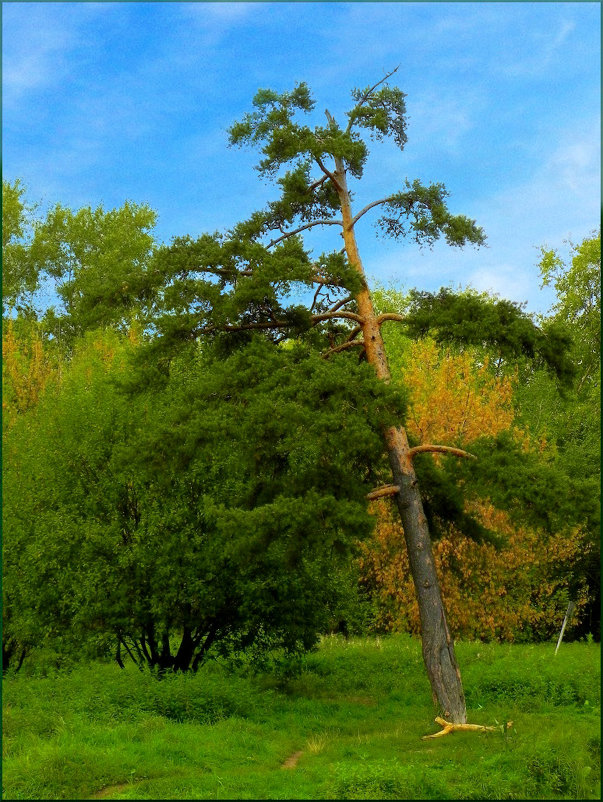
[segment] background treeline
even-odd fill
[[[286,311],[299,334],[274,340],[260,331],[190,336],[195,300],[190,270],[201,250],[185,238],[166,248],[153,239],[154,212],[131,202],[116,210],[51,208],[44,216],[28,205],[20,182],[3,183],[3,413],[4,497],[3,666],[18,666],[31,651],[45,646],[67,655],[107,654],[164,669],[196,669],[215,649],[232,656],[247,650],[259,659],[277,646],[290,654],[309,648],[323,632],[418,631],[418,616],[402,533],[388,501],[365,502],[383,470],[382,427],[402,418],[412,439],[465,449],[479,459],[462,461],[425,453],[416,462],[452,632],[458,637],[519,641],[545,640],[557,633],[569,600],[576,601],[576,612],[566,637],[599,636],[600,234],[573,246],[569,263],[543,249],[540,264],[542,282],[555,286],[557,302],[537,328],[567,347],[567,361],[552,373],[555,354],[543,354],[547,341],[530,343],[525,315],[517,305],[470,291],[432,294],[384,288],[373,293],[381,311],[404,315],[408,324],[384,329],[393,381],[383,386],[352,350],[323,359],[325,347],[354,324],[331,322],[309,332],[301,312]],[[275,301],[250,288],[226,298],[219,280],[203,288],[215,320],[230,302],[254,321]],[[303,263],[291,241],[280,262]]]

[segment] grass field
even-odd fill
[[[457,654],[462,670],[470,722],[491,725],[513,720],[512,728],[488,733],[457,733],[435,740],[422,740],[420,736],[438,731],[418,641],[405,636],[363,639],[325,638],[319,650],[305,658],[302,675],[287,681],[274,672],[257,676],[213,662],[195,676],[170,676],[160,682],[132,666],[123,671],[114,665],[98,663],[46,676],[17,675],[4,680],[3,799],[600,799],[600,647],[591,643],[564,644],[554,658],[554,644],[524,645],[458,643]]]

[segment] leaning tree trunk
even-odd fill
[[[455,657],[453,641],[447,622],[434,560],[428,526],[412,461],[413,454],[404,428],[386,428],[384,433],[394,484],[398,489],[395,498],[402,522],[412,577],[416,591],[420,615],[423,657],[434,695],[441,707],[445,718],[454,723],[461,724],[466,722],[466,708],[460,673]],[[359,312],[363,319],[362,328],[367,361],[373,365],[379,378],[387,382],[391,378],[378,318],[375,314],[370,293],[367,287],[363,267],[358,253],[344,165],[341,160],[336,159],[336,170],[333,176],[342,207],[343,234],[346,252],[349,261],[363,277],[363,288],[356,296]]]

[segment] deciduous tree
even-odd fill
[[[109,326],[126,331],[134,315],[145,307],[146,298],[140,282],[148,283],[146,274],[156,243],[152,234],[157,214],[146,205],[126,201],[121,208],[111,209],[84,207],[75,211],[59,204],[52,207],[42,216],[34,205],[26,203],[24,187],[18,179],[11,183],[3,180],[3,297],[5,310],[43,320],[43,331],[70,348],[77,336],[101,326]]]
[[[489,639],[516,640],[550,638],[567,606],[569,593],[578,603],[576,620],[583,619],[589,608],[592,592],[578,567],[593,556],[587,530],[592,509],[571,512],[572,496],[585,490],[567,478],[559,483],[559,467],[546,469],[549,451],[547,441],[515,425],[517,372],[501,374],[483,347],[438,345],[431,339],[388,338],[393,368],[392,381],[405,381],[409,400],[406,422],[410,438],[440,442],[472,451],[476,440],[511,433],[516,445],[531,453],[530,465],[544,471],[555,490],[536,514],[528,514],[540,490],[530,475],[522,508],[511,518],[504,509],[518,493],[513,489],[506,500],[497,493],[497,510],[485,495],[481,498],[472,493],[475,481],[457,499],[460,522],[452,520],[451,498],[439,496],[421,474],[425,508],[434,542],[434,554],[454,636]],[[377,522],[373,537],[362,543],[361,580],[378,605],[377,626],[390,630],[420,632],[419,616],[400,525],[386,501],[376,502]],[[491,486],[480,485],[486,494],[507,481],[486,465],[491,455],[482,455],[477,471],[490,476]],[[547,515],[565,499],[562,513],[547,527]],[[403,299],[389,291],[388,301],[403,311]],[[484,529],[470,529],[463,516],[474,516]],[[450,465],[441,458],[436,470],[445,475]],[[516,461],[506,464],[501,474],[513,474]]]

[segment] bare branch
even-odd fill
[[[360,340],[355,340],[353,341],[347,341],[327,351],[321,355],[321,358],[326,359],[331,355],[352,347],[364,347],[364,341]]]
[[[294,230],[285,233],[280,237],[270,242],[266,247],[270,248],[282,241],[303,231],[318,225],[338,225],[343,226],[342,221],[336,220],[321,219],[306,224]]]
[[[354,108],[360,108],[368,99],[373,91],[395,73],[399,70],[400,65],[398,65],[383,78],[379,81],[376,84],[366,91]],[[346,133],[349,133],[353,124],[351,119],[346,130]]]
[[[399,314],[395,313],[384,313],[376,317],[376,321],[377,325],[381,325],[384,321],[391,320],[400,322],[404,322],[406,319],[405,317]]]
[[[397,485],[386,485],[372,491],[367,494],[366,498],[369,500],[374,500],[380,498],[389,496],[394,495],[400,491],[400,487]]]
[[[376,206],[387,202],[392,199],[392,197],[388,197],[373,202],[367,205],[359,212],[354,217],[349,225],[350,230],[362,216],[368,211],[372,208]]]
[[[348,341],[352,341],[362,330],[362,326],[358,326],[353,328],[348,337]]]
[[[339,318],[344,318],[353,320],[359,323],[364,323],[364,318],[356,313],[344,311],[339,311],[335,312],[328,312],[313,316],[311,320],[315,323],[321,322],[325,320]]]
[[[318,297],[323,290],[324,286],[323,284],[319,284],[315,292],[312,303],[310,307],[311,312],[314,308],[315,304],[317,303]]]
[[[410,449],[408,453],[409,457],[412,458],[418,453],[431,452],[442,453],[446,453],[465,458],[477,459],[477,457],[461,449],[442,445],[423,444]]]
[[[316,189],[320,186],[328,179],[328,175],[322,175],[324,176],[320,179],[316,181],[311,185],[309,187],[309,191],[312,191]]]
[[[354,299],[355,295],[350,295],[340,300],[331,307],[328,311],[330,312],[334,312],[349,302]]]
[[[325,176],[331,180],[338,191],[342,190],[341,186],[335,177],[335,175],[328,170],[324,165],[322,161],[319,156],[314,156],[315,161],[319,167],[325,175]]]

